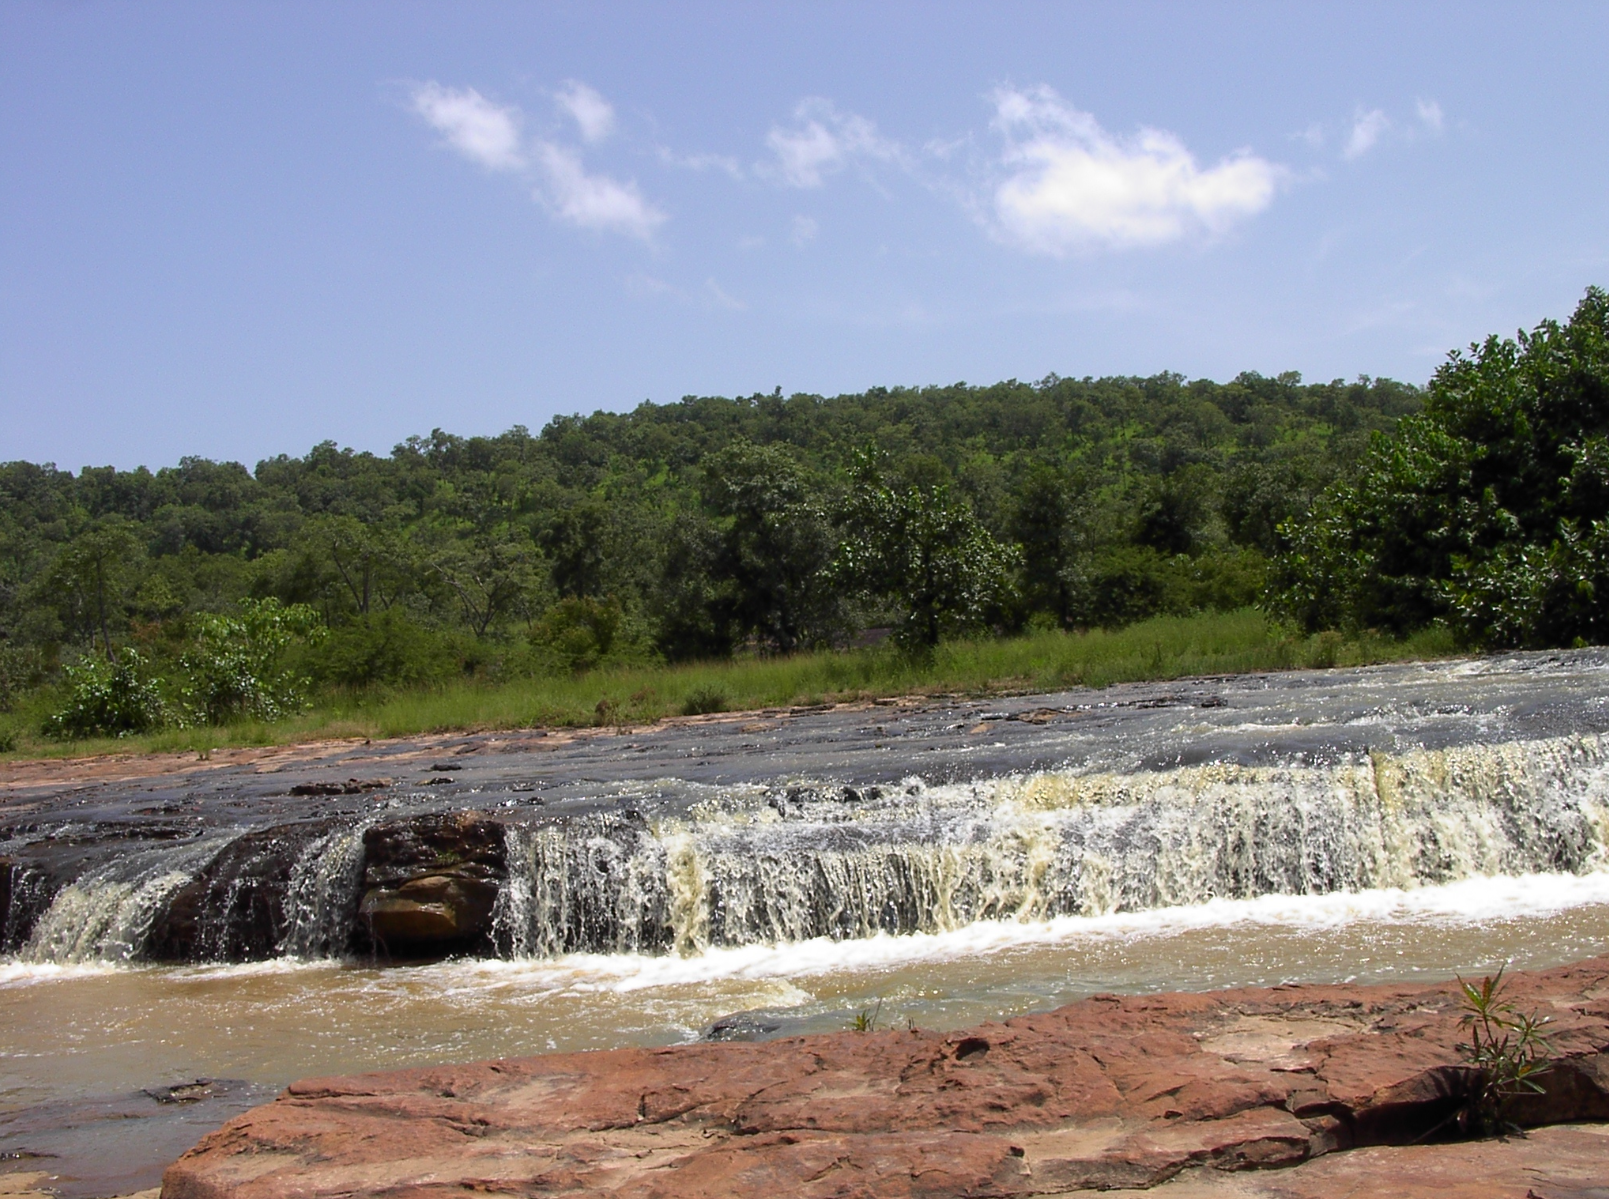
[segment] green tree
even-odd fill
[[[181,691],[192,719],[217,725],[242,716],[272,721],[297,711],[305,704],[308,680],[295,675],[284,663],[284,652],[295,640],[319,638],[324,628],[316,611],[307,605],[282,605],[277,599],[242,600],[234,615],[204,614],[197,619],[193,644],[179,660],[188,678]]]
[[[896,640],[912,648],[933,648],[946,635],[956,635],[984,626],[1005,602],[1019,557],[1013,548],[1002,545],[979,523],[969,507],[943,484],[890,483],[881,477],[878,454],[864,450],[856,455],[850,492],[843,514],[845,536],[834,564],[834,578],[897,610]]]
[[[704,468],[704,499],[721,526],[721,546],[711,570],[718,583],[725,584],[727,612],[740,637],[754,636],[770,650],[781,653],[828,640],[841,622],[842,603],[825,576],[836,549],[836,536],[823,508],[793,456],[780,447],[738,442],[712,456]]]
[[[1018,490],[1009,525],[1009,534],[1022,549],[1021,594],[1030,611],[1051,613],[1064,628],[1074,624],[1084,584],[1084,531],[1078,515],[1082,490],[1067,472],[1045,463],[1036,463],[1029,471]]]
[[[97,631],[105,658],[115,661],[117,655],[110,638],[112,625],[123,623],[127,598],[137,584],[143,549],[132,525],[122,517],[113,515],[102,518],[63,546],[40,582],[41,590],[63,608],[69,625],[81,628],[92,647]]]
[[[300,539],[308,550],[332,569],[353,610],[362,615],[389,608],[414,587],[417,565],[412,548],[395,530],[384,524],[366,522],[349,515],[326,515],[312,519],[302,530]]]
[[[1325,490],[1309,514],[1284,522],[1272,603],[1310,629],[1353,624],[1407,630],[1445,619],[1470,643],[1484,646],[1555,645],[1609,639],[1609,331],[1609,294],[1592,287],[1565,325],[1549,320],[1511,340],[1493,337],[1449,358],[1430,383],[1423,414],[1404,418],[1394,435],[1375,437],[1356,475]]]

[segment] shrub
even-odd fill
[[[645,639],[617,601],[612,599],[601,601],[586,597],[571,597],[560,600],[537,621],[530,638],[532,653],[537,666],[546,673],[577,674],[605,665],[642,663],[651,657]]]
[[[43,733],[57,739],[80,739],[97,735],[120,736],[148,731],[166,724],[168,715],[160,694],[161,680],[144,678],[142,672],[147,663],[136,651],[126,648],[116,662],[94,657],[64,669],[70,686],[66,704],[44,722]]]
[[[39,684],[44,676],[43,662],[38,651],[33,649],[0,644],[0,712],[10,711],[21,693]]]
[[[204,615],[199,618],[193,647],[180,660],[189,677],[182,691],[185,706],[193,720],[219,725],[237,717],[250,717],[271,721],[301,710],[306,706],[305,690],[311,680],[297,676],[280,662],[283,652],[296,638],[314,640],[324,633],[316,611],[304,604],[285,606],[275,599],[241,601],[238,616]]]
[[[457,670],[456,658],[448,639],[409,620],[404,613],[395,608],[362,614],[330,631],[306,657],[308,672],[317,679],[352,687],[417,684],[450,675]]]
[[[704,686],[694,690],[684,702],[681,710],[683,715],[699,715],[723,712],[727,710],[729,701],[726,692],[713,686]]]

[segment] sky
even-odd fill
[[[1451,349],[1569,313],[1589,285],[1609,285],[1609,5],[852,3],[37,3],[9,0],[0,24],[0,460],[158,468],[192,455],[252,463],[326,441],[377,452],[437,427],[466,436],[696,394],[813,393],[1060,376],[1300,374],[1309,381],[1381,375],[1423,384]]]

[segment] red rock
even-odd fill
[[[1295,987],[1093,1000],[959,1033],[896,1031],[553,1056],[299,1082],[271,1103],[229,1122],[167,1170],[163,1199],[319,1199],[359,1195],[434,1196],[485,1190],[524,1195],[610,1195],[625,1199],[779,1196],[832,1197],[1023,1196],[1109,1188],[1156,1188],[1182,1199],[1190,1187],[1215,1195],[1399,1194],[1456,1195],[1471,1175],[1456,1165],[1504,1154],[1494,1144],[1338,1151],[1361,1145],[1406,1145],[1432,1132],[1459,1106],[1468,1075],[1458,1052],[1460,1007],[1452,985],[1426,987]],[[1527,1124],[1609,1119],[1609,957],[1510,979],[1510,996],[1522,1010],[1548,1011],[1559,1062],[1545,1078],[1549,1092],[1515,1109]],[[1394,1171],[1422,1162],[1418,1192],[1396,1188]],[[1600,1154],[1609,1141],[1585,1130],[1571,1152]]]

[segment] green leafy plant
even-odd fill
[[[80,739],[93,736],[122,736],[150,731],[168,723],[168,713],[160,694],[161,680],[144,677],[145,661],[137,651],[124,649],[116,662],[94,656],[64,669],[69,685],[67,702],[44,722],[43,733],[56,739]]]
[[[861,1010],[853,1019],[851,1026],[852,1030],[858,1032],[874,1032],[880,1012],[882,1001],[880,997],[873,1008]]]
[[[1457,1117],[1467,1135],[1487,1136],[1520,1131],[1507,1115],[1513,1101],[1524,1094],[1540,1094],[1545,1090],[1538,1079],[1550,1069],[1551,1046],[1543,1033],[1549,1018],[1520,1012],[1503,995],[1505,967],[1475,984],[1458,977],[1464,1014],[1459,1025],[1468,1031],[1469,1041],[1459,1048],[1474,1070],[1474,1081],[1466,1104]]]
[[[308,679],[299,678],[281,664],[281,653],[296,639],[318,640],[325,632],[318,614],[306,604],[284,605],[272,598],[261,600],[242,600],[236,616],[206,614],[199,619],[193,646],[180,660],[189,677],[181,692],[190,716],[199,723],[222,724],[242,716],[272,721],[303,710]]]

